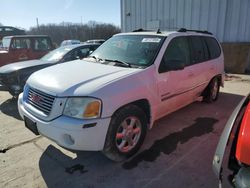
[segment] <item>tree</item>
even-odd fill
[[[111,24],[103,23],[98,23],[94,21],[91,21],[86,24],[82,25],[83,24],[66,23],[64,22],[60,24],[52,24],[40,25],[38,30],[37,26],[32,28],[26,33],[29,34],[40,34],[49,35],[52,39],[52,41],[58,44],[59,44],[64,40],[75,39],[79,40],[83,42],[87,40],[94,39],[107,39],[111,37],[113,35],[120,32],[120,28]]]

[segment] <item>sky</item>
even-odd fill
[[[36,18],[38,18],[39,24],[56,23],[68,22],[77,23],[86,23],[89,21],[95,21],[105,23],[110,23],[120,27],[120,0],[1,0],[0,7],[0,23],[7,26],[12,26],[25,29],[27,30],[31,27],[36,26]]]

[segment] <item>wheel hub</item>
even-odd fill
[[[120,152],[128,152],[133,149],[138,142],[140,138],[141,134],[141,124],[140,120],[136,117],[128,117],[122,122],[118,128],[116,135],[116,145]]]

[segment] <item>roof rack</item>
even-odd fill
[[[192,30],[184,28],[181,28],[177,31],[180,32],[186,32],[190,31],[200,33],[206,34],[213,35],[212,33],[204,30],[203,31],[201,30]]]
[[[151,31],[151,32],[155,30],[145,30],[141,28],[139,29],[131,31],[134,32],[146,32]],[[156,32],[157,34],[161,34],[161,32],[159,28]]]

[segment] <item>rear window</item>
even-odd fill
[[[209,51],[210,55],[210,59],[214,59],[219,57],[221,53],[221,51],[220,47],[218,43],[214,38],[210,37],[205,37],[205,40],[207,44]]]

